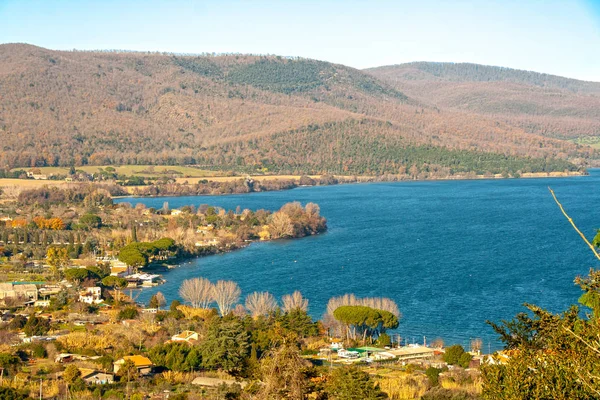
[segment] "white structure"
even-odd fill
[[[38,298],[38,290],[36,285],[31,283],[25,284],[4,283],[0,283],[0,300],[10,299],[20,299],[27,302],[30,301],[36,301]]]
[[[360,352],[342,349],[337,352],[338,357],[348,359],[355,359],[359,358],[360,354],[358,353]]]
[[[78,301],[88,304],[98,304],[103,302],[101,294],[101,287],[90,287],[85,290],[80,292]]]
[[[111,270],[111,276],[115,276],[124,278],[132,274],[133,273],[133,269],[125,263],[121,261],[115,259],[111,259],[113,260],[110,260]]]
[[[387,352],[402,361],[404,360],[421,359],[429,359],[433,358],[435,354],[435,350],[431,348],[423,346],[417,345],[409,345],[401,348],[390,350]]]
[[[174,341],[184,341],[189,343],[192,341],[196,341],[199,339],[199,335],[197,332],[193,331],[184,331],[179,334],[172,336],[171,340]]]

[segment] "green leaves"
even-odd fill
[[[491,324],[500,335],[506,346],[508,359],[499,364],[485,365],[482,368],[484,399],[586,399],[597,398],[600,391],[600,343],[598,339],[599,326],[597,317],[599,276],[598,271],[591,270],[589,277],[576,279],[576,283],[585,291],[579,302],[595,311],[593,315],[583,316],[578,306],[572,306],[561,314],[554,314],[534,305],[526,305],[530,313],[520,313],[511,321],[504,321],[500,324]]]
[[[399,323],[398,318],[393,314],[387,311],[364,306],[339,306],[333,313],[335,319],[349,326],[353,326],[363,333],[363,334],[372,336],[383,332],[387,329],[394,329],[398,327]]]
[[[215,318],[211,320],[205,339],[201,345],[202,363],[205,368],[210,369],[219,369],[234,374],[238,373],[243,369],[244,360],[248,357],[250,349],[250,336],[239,319],[235,317],[226,317],[221,319]]]
[[[327,383],[326,390],[329,399],[334,400],[374,400],[387,398],[386,394],[380,390],[378,386],[374,384],[369,375],[357,367],[353,366],[351,367],[343,367],[335,369]]]

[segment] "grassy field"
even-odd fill
[[[589,136],[585,137],[582,137],[575,139],[572,140],[572,142],[583,145],[587,145],[591,147],[596,149],[600,149],[600,137],[596,136]]]
[[[45,186],[59,186],[68,184],[67,182],[63,181],[38,180],[26,179],[0,179],[0,189],[2,190],[2,194],[1,198],[4,199],[16,198],[22,190],[32,189],[39,188]]]
[[[123,166],[84,166],[78,167],[75,169],[91,173],[99,172],[99,170],[111,167],[115,169],[117,174],[121,174],[130,176],[133,175],[145,177],[156,177],[177,175],[183,177],[194,177],[223,176],[224,172],[205,170],[189,166],[163,166],[141,165],[125,165]],[[50,175],[52,174],[67,175],[69,171],[69,167],[38,167],[42,174]]]

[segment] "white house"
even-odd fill
[[[98,304],[103,302],[101,294],[101,287],[90,287],[80,292],[78,301],[88,304]]]

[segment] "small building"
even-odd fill
[[[55,363],[65,363],[72,362],[74,359],[74,355],[69,353],[62,353],[58,355],[57,355],[55,359]]]
[[[32,283],[25,283],[21,284],[16,282],[12,283],[0,283],[0,299],[5,301],[8,299],[21,300],[27,302],[34,302],[38,300],[38,289],[36,285]]]
[[[117,260],[110,260],[110,266],[111,276],[124,277],[131,275],[133,272],[133,268],[125,263],[121,261]]]
[[[199,226],[195,232],[203,235],[206,235],[210,233],[214,230],[214,225],[210,224],[209,224],[205,226]]]
[[[80,292],[78,301],[88,304],[98,304],[103,302],[101,294],[101,287],[90,287]]]
[[[344,348],[343,343],[344,342],[340,339],[335,338],[331,340],[330,348],[333,350],[339,350]]]
[[[118,360],[113,363],[114,369],[114,373],[118,373],[119,370],[124,363],[129,360],[133,362],[139,374],[143,375],[147,375],[151,374],[153,369],[154,365],[151,360],[143,356],[139,355],[135,355],[131,356],[126,356]]]
[[[34,302],[34,307],[43,307],[41,308],[49,307],[51,301],[49,300],[38,300]]]
[[[32,178],[35,180],[46,180],[48,179],[47,175],[39,173],[34,173],[33,171],[29,171],[27,172],[26,173],[28,178]]]
[[[171,210],[171,215],[174,216],[178,216],[182,214],[182,211],[178,209],[175,209]]]
[[[181,334],[174,335],[172,336],[171,341],[176,341],[174,342],[181,341],[191,343],[197,341],[199,338],[199,334],[196,332],[187,330],[180,333]]]
[[[429,359],[433,358],[435,354],[435,350],[431,348],[425,346],[415,345],[411,345],[395,349],[387,351],[394,356],[398,358],[399,361],[411,360],[422,359]]]
[[[80,369],[81,373],[81,378],[88,384],[94,385],[105,384],[110,384],[114,383],[114,374],[100,371],[85,369]]]

